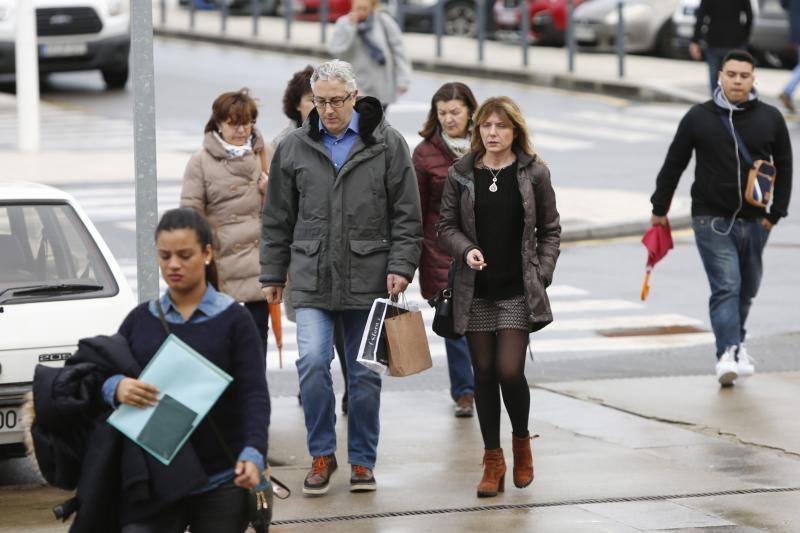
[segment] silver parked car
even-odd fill
[[[672,16],[681,0],[624,0],[623,17],[625,24],[626,50],[630,52],[646,52],[666,56],[672,52]],[[618,0],[591,0],[582,4],[575,9],[575,35],[577,43],[582,49],[603,52],[615,51],[618,19]]]
[[[762,64],[773,66],[792,66],[797,60],[796,49],[790,41],[788,14],[781,6],[780,0],[751,0],[753,5],[753,11],[755,18],[750,38],[750,50]],[[674,33],[673,42],[674,55],[681,57],[688,57],[688,47],[694,32],[696,18],[695,11],[700,6],[700,0],[681,0],[673,16]]]

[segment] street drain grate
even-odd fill
[[[624,337],[643,336],[666,335],[688,334],[697,333],[704,333],[708,331],[691,325],[679,325],[677,326],[668,326],[622,329],[617,329],[597,330],[598,334],[605,337]]]
[[[280,520],[270,523],[276,526],[340,522],[349,521],[416,516],[439,515],[488,511],[517,510],[580,505],[616,503],[625,503],[711,497],[796,492],[800,492],[800,487],[781,487],[777,488],[761,488],[697,493],[609,498],[592,498],[535,503],[503,504],[469,507],[448,508],[348,515]]]

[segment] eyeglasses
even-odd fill
[[[255,121],[245,123],[241,124],[233,124],[229,122],[225,122],[224,124],[230,128],[234,130],[238,130],[240,128],[246,129],[244,130],[250,129],[255,125]]]
[[[316,108],[320,110],[324,110],[329,103],[333,108],[341,108],[347,100],[349,100],[353,93],[352,92],[347,94],[343,97],[335,97],[329,100],[321,99],[316,97],[312,97],[312,102]]]

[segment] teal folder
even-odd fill
[[[171,333],[139,376],[140,380],[153,385],[159,389],[159,401],[155,406],[142,409],[122,404],[108,419],[109,423],[167,466],[233,379],[227,374],[177,337]]]

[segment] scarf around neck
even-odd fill
[[[241,157],[253,151],[252,145],[253,143],[253,135],[250,136],[244,145],[234,145],[226,142],[218,132],[214,131],[213,135],[215,138],[221,145],[230,159]]]
[[[442,138],[448,148],[458,157],[462,157],[469,152],[471,145],[471,137],[469,133],[463,138],[453,138],[447,135],[443,129],[441,133]]]
[[[384,51],[380,47],[372,38],[372,32],[378,15],[376,12],[372,12],[365,21],[358,23],[357,30],[359,37],[365,46],[371,58],[382,66],[386,64],[386,59]],[[379,20],[377,24],[382,24]]]

